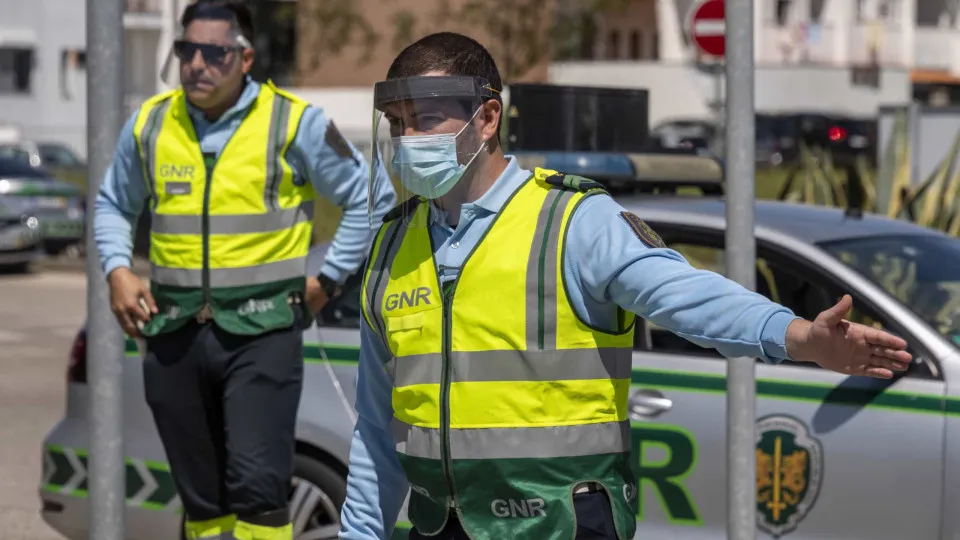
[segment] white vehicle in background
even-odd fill
[[[849,216],[841,209],[773,202],[756,203],[757,290],[808,319],[833,304],[843,292],[854,297],[852,320],[884,328],[905,338],[915,359],[908,371],[890,380],[845,376],[808,364],[757,365],[757,538],[909,540],[960,538],[960,424],[960,241],[910,223],[873,215]],[[713,539],[726,537],[725,361],[713,350],[704,349],[638,318],[629,409],[638,493],[636,501],[637,538]],[[295,479],[290,488],[291,513],[298,540],[337,538],[339,509],[344,499],[359,347],[361,274],[349,279],[342,296],[324,309],[319,323],[305,332],[305,384],[298,417]],[[123,365],[123,433],[126,456],[126,524],[128,539],[165,540],[177,537],[181,508],[142,389],[140,344],[129,339]],[[88,538],[87,452],[90,447],[85,335],[81,329],[69,358],[66,413],[47,434],[42,447],[44,466],[38,492],[46,522],[72,540]],[[665,168],[678,173],[699,169],[714,172],[697,178],[655,178],[649,167],[638,191],[663,190],[658,194],[628,194],[617,198],[630,211],[642,216],[667,242],[697,266],[723,272],[726,207],[720,197],[688,197],[662,193],[685,183],[718,189],[720,171],[691,156],[691,167]],[[620,170],[651,163],[642,156],[623,156],[620,164],[608,155],[600,161]],[[315,247],[308,265],[309,273],[319,270],[326,246]],[[563,171],[604,180],[604,172],[570,167]],[[523,157],[550,168],[557,162],[549,155]],[[403,538],[409,528],[404,511],[395,538]]]

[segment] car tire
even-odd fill
[[[339,522],[339,515],[346,496],[346,478],[322,462],[298,453],[294,460],[294,477],[290,492],[291,515],[294,526],[294,540],[306,530],[313,532],[318,528],[324,528],[330,533],[320,538],[338,538]],[[184,529],[185,515],[180,520],[180,540],[186,540]],[[307,515],[297,514],[305,511]]]
[[[294,482],[291,490],[290,503],[291,517],[294,524],[294,537],[305,531],[316,533],[320,528],[328,532],[319,538],[338,538],[340,512],[346,497],[346,478],[325,463],[303,454],[297,454],[294,463]]]

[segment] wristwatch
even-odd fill
[[[329,300],[333,300],[341,294],[341,287],[336,281],[322,273],[316,275],[321,288]]]

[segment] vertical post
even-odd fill
[[[714,143],[714,152],[719,155],[725,155],[725,114],[724,91],[724,73],[725,67],[723,62],[718,58],[712,67],[714,83],[714,108],[716,127],[716,131]]]
[[[87,258],[87,308],[88,358],[91,399],[88,417],[90,422],[89,489],[89,538],[97,540],[122,540],[124,533],[125,480],[122,441],[122,362],[124,355],[123,334],[110,309],[109,292],[99,261],[98,252],[93,236],[94,203],[105,172],[109,167],[124,118],[123,87],[123,14],[125,2],[119,1],[87,0],[86,4],[88,176],[86,224]]]
[[[754,187],[755,161],[754,64],[753,21],[754,0],[725,0],[726,112],[725,132],[726,136],[726,266],[729,277],[751,290],[755,289]],[[743,357],[729,360],[727,364],[727,408],[728,538],[734,540],[753,540],[756,536],[755,393],[755,359]]]

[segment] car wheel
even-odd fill
[[[294,463],[294,474],[289,497],[289,505],[295,540],[337,540],[340,526],[340,510],[346,497],[346,480],[339,474],[323,463],[306,456],[297,454]],[[182,518],[180,528],[180,540],[186,540],[184,532],[184,518]]]
[[[341,475],[323,463],[303,455],[296,455],[294,466],[294,474],[289,504],[295,540],[314,540],[337,539],[340,525],[340,511],[346,496],[346,479]]]

